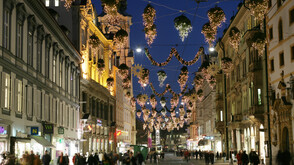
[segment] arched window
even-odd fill
[[[278,29],[279,41],[283,40],[283,29],[282,20],[279,20],[278,27]]]

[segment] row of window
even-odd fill
[[[11,45],[15,41],[15,55],[20,59],[27,61],[27,64],[33,68],[35,68],[38,73],[43,75],[57,85],[62,88],[70,94],[76,97],[78,96],[79,76],[79,72],[77,66],[75,66],[74,62],[70,62],[69,57],[64,55],[64,51],[58,47],[57,43],[52,41],[51,34],[46,34],[43,26],[37,24],[36,20],[34,15],[30,15],[26,18],[27,13],[25,11],[24,4],[20,3],[16,5],[16,40],[12,40],[12,17],[13,7],[10,7],[5,4],[10,4],[8,0],[4,0],[3,33],[3,47],[7,49],[7,50],[11,50]],[[27,50],[26,55],[24,52],[24,46],[27,46]],[[26,26],[27,32],[28,33],[24,34],[24,26]],[[25,24],[25,20],[27,23]]]
[[[88,97],[88,94],[84,92],[82,92],[82,101],[83,105],[82,106],[82,110],[84,113],[89,113],[93,116],[106,120],[110,119],[110,121],[114,121],[114,116],[113,118],[114,112],[113,105],[109,105],[98,100],[94,97]],[[90,107],[88,107],[89,111],[90,112],[87,112],[87,105]],[[111,118],[108,118],[109,117]]]
[[[72,128],[76,128],[76,123],[78,120],[78,116],[74,108],[71,107],[62,102],[57,101],[57,99],[50,97],[48,94],[41,92],[41,90],[33,88],[31,84],[23,85],[23,81],[19,79],[12,79],[9,73],[2,72],[2,93],[4,103],[2,107],[9,110],[14,109],[21,118],[23,113],[27,114],[28,118],[32,118],[34,116],[38,118],[36,119],[49,121],[63,126]]]
[[[285,65],[284,56],[284,51],[283,51],[279,53],[279,66],[282,67]],[[271,72],[274,72],[275,70],[275,65],[274,58],[270,60],[270,68]],[[289,60],[294,61],[294,46],[291,46],[290,48],[291,54],[290,58],[292,58]]]

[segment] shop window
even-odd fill
[[[284,52],[281,52],[279,55],[280,63],[280,67],[283,66],[284,66]]]

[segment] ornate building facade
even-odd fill
[[[30,0],[3,0],[0,4],[0,9],[4,15],[0,17],[0,36],[4,36],[0,40],[0,52],[1,92],[0,129],[1,127],[0,140],[0,152],[9,151],[16,154],[16,158],[21,158],[24,152],[33,150],[35,154],[43,154],[45,149],[50,151],[53,161],[62,151],[72,157],[79,149],[79,138],[77,133],[79,129],[79,80],[80,74],[79,65],[82,59],[79,53],[75,48],[55,19],[47,10],[42,1]]]
[[[115,69],[114,64],[113,41],[103,34],[99,28],[96,10],[93,6],[91,0],[80,0],[74,1],[70,8],[65,9],[64,5],[65,1],[60,1],[58,5],[49,0],[45,0],[45,3],[51,12],[56,14],[59,23],[65,30],[69,32],[68,36],[72,41],[78,51],[81,53],[83,60],[80,64],[81,70],[80,93],[80,105],[81,109],[80,114],[80,125],[79,136],[81,136],[81,145],[80,152],[84,154],[95,152],[107,152],[114,151],[116,147],[115,132],[115,110],[116,106],[115,89],[114,87],[108,90],[107,81],[108,77],[113,77]]]
[[[249,10],[243,4],[239,4],[237,15],[231,18],[229,27],[225,30],[222,38],[218,42],[216,48],[219,60],[220,68],[224,68],[223,57],[230,57],[232,65],[228,72],[225,75],[224,69],[221,75],[216,77],[217,79],[216,92],[217,131],[218,129],[222,135],[223,152],[229,153],[231,151],[236,152],[242,149],[247,151],[248,154],[251,150],[257,151],[257,152],[263,162],[264,161],[267,153],[267,146],[265,146],[266,139],[264,126],[265,124],[264,115],[266,111],[266,107],[267,103],[266,98],[266,83],[264,56],[264,52],[259,53],[252,45],[253,37],[259,32],[263,33],[263,30],[258,22],[251,15]],[[241,38],[239,42],[237,50],[234,50],[229,41],[230,32],[233,27],[239,28]]]
[[[289,150],[293,158],[294,151],[294,122],[293,118],[294,110],[293,101],[294,97],[294,76],[293,78],[294,70],[294,39],[293,35],[294,9],[294,1],[292,0],[287,1],[271,0],[269,12],[267,15],[267,37],[268,45],[267,43],[268,63],[268,81],[270,88],[270,104],[271,142],[273,159],[274,161],[279,150],[284,151]]]

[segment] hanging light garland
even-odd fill
[[[213,44],[211,44],[215,41],[216,37],[216,32],[217,32],[215,28],[214,29],[212,25],[211,27],[211,25],[209,22],[203,25],[201,33],[203,34],[205,38],[207,43],[208,43],[210,47],[213,47]]]
[[[172,108],[174,108],[178,106],[179,101],[179,97],[177,95],[173,95],[173,96],[170,100],[171,109]]]
[[[114,91],[113,90],[114,84],[114,79],[111,77],[110,76],[107,80],[107,87],[110,92]]]
[[[146,102],[147,102],[148,98],[149,97],[145,94],[138,94],[137,97],[137,103],[142,107],[144,107]]]
[[[147,69],[143,69],[142,74],[138,81],[138,82],[141,86],[141,87],[145,88],[147,85],[148,83],[149,85],[149,70]]]
[[[166,66],[171,60],[174,55],[180,63],[187,66],[190,66],[196,63],[199,58],[202,53],[203,55],[204,49],[203,47],[200,47],[198,52],[197,53],[191,61],[185,61],[185,60],[181,58],[179,54],[175,48],[172,48],[170,53],[168,57],[165,62],[159,63],[154,60],[150,54],[148,48],[145,48],[145,54],[150,61],[151,61],[152,65],[159,66]]]
[[[217,29],[217,27],[220,27],[221,23],[226,21],[225,14],[223,10],[219,7],[213,7],[215,8],[211,8],[210,11],[209,9],[207,14],[210,22],[210,24],[213,29]]]
[[[229,37],[229,41],[230,45],[234,48],[235,52],[238,52],[239,45],[241,37],[241,34],[238,28],[234,26],[234,28],[233,26],[230,30]]]
[[[246,2],[250,9],[251,15],[255,17],[255,20],[257,20],[262,24],[264,17],[268,10],[269,9],[268,4],[268,0],[247,0]]]
[[[183,95],[186,91],[188,88],[188,84],[186,85],[184,89],[183,89],[181,93],[178,94],[172,90],[169,84],[166,84],[166,86],[165,90],[161,93],[156,92],[156,91],[152,83],[150,82],[149,84],[154,94],[158,96],[159,97],[161,97],[165,95],[168,91],[173,95],[178,95],[179,97]]]
[[[122,79],[124,79],[128,77],[129,69],[129,67],[125,64],[121,64],[118,68],[118,76]]]
[[[186,16],[182,14],[181,16],[175,18],[174,21],[174,25],[175,27],[178,31],[182,41],[183,42],[188,35],[192,30],[191,22]]]
[[[131,99],[131,93],[129,91],[125,93],[125,97],[129,100]]]
[[[114,41],[114,46],[118,49],[124,48],[125,44],[126,45],[128,38],[128,34],[126,30],[125,32],[125,30],[121,28],[120,30],[119,30],[115,33],[113,41]]]
[[[165,85],[163,84],[167,77],[167,74],[162,70],[161,70],[157,72],[158,80],[160,84],[158,85],[161,87],[163,87]]]
[[[221,62],[221,66],[224,73],[228,75],[229,75],[233,68],[233,64],[232,59],[228,57],[223,57],[225,58],[222,58]]]
[[[152,5],[148,4],[145,8],[142,17],[143,15],[143,22],[145,34],[145,37],[147,41],[147,44],[150,46],[153,42],[156,37],[157,33],[156,29],[156,25],[154,23],[156,15],[156,11]]]
[[[101,75],[105,70],[105,64],[103,59],[98,59],[98,66],[97,64],[98,71],[100,74]]]
[[[266,39],[265,34],[262,32],[256,32],[253,37],[252,40],[252,47],[256,49],[258,51],[258,55],[261,56],[263,55],[265,49]]]
[[[62,0],[60,1],[65,1],[64,7],[68,10],[70,9],[72,4],[75,0]]]
[[[181,72],[178,78],[178,82],[180,86],[181,92],[183,90],[185,85],[188,80],[188,68],[185,66],[184,65],[181,69]]]
[[[151,95],[149,100],[151,105],[154,110],[157,104],[157,101],[155,95],[153,94]]]
[[[201,89],[200,88],[197,92],[198,101],[199,99],[201,102],[204,97],[203,94],[203,90]]]
[[[136,113],[138,118],[141,118],[142,112],[143,111],[137,110]]]
[[[103,4],[103,9],[106,14],[105,17],[106,22],[107,22],[111,25],[118,25],[120,23],[121,19],[118,12],[118,5],[120,0],[101,0],[102,6]]]
[[[161,97],[160,102],[161,106],[164,108],[166,104],[166,100],[165,97]]]
[[[196,90],[203,85],[204,78],[203,77],[201,74],[196,74],[193,81],[194,85],[196,89]]]
[[[136,64],[131,68],[131,70],[133,75],[138,77],[139,79],[141,77],[143,73],[143,69],[142,65]]]
[[[130,103],[133,109],[134,108],[136,107],[136,98],[132,97],[130,100]]]
[[[123,89],[129,89],[131,86],[131,81],[130,77],[126,77],[128,78],[123,79],[122,84]]]
[[[99,46],[100,42],[99,38],[94,34],[89,37],[89,41],[88,42],[90,47],[95,49],[96,48]]]

